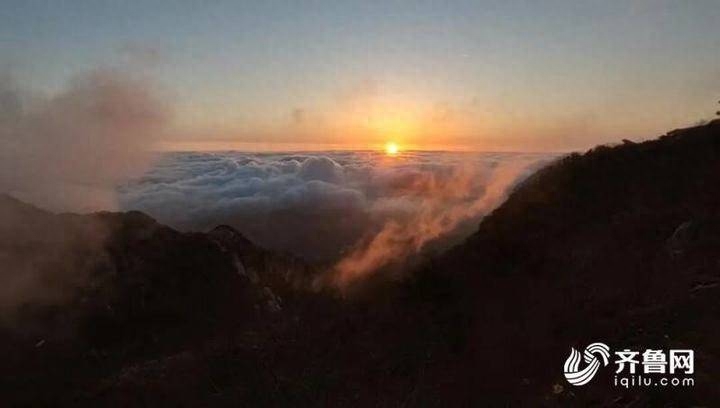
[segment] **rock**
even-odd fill
[[[693,221],[685,221],[675,228],[673,233],[666,241],[666,247],[671,256],[678,256],[683,254],[683,253],[691,243],[692,237]]]

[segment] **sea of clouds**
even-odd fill
[[[407,265],[417,254],[434,252],[452,245],[474,231],[479,220],[502,201],[512,187],[554,156],[543,154],[421,152],[405,152],[392,157],[376,151],[293,153],[194,152],[150,154],[151,147],[166,134],[171,110],[152,78],[133,68],[99,68],[80,75],[52,94],[38,94],[0,73],[0,191],[45,209],[56,211],[141,210],[169,225],[182,230],[207,230],[221,224],[231,225],[259,245],[324,263],[341,286],[362,276],[398,265]],[[27,287],[43,292],[43,279],[36,279]],[[101,244],[105,237],[97,236],[95,240]]]
[[[457,242],[474,231],[481,217],[498,205],[515,184],[552,159],[553,155],[541,154],[497,153],[407,152],[395,156],[369,152],[276,153],[196,153],[166,153],[146,175],[119,188],[120,209],[144,211],[162,222],[183,230],[206,230],[220,224],[230,224],[257,244],[270,249],[288,252],[313,260],[334,265],[338,282],[344,283],[395,263],[402,263],[407,257],[432,249],[437,250]]]

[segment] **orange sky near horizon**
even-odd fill
[[[477,97],[450,103],[437,103],[438,97],[410,87],[400,88],[374,83],[362,83],[343,96],[320,101],[315,105],[284,111],[282,107],[247,117],[237,118],[230,112],[211,111],[212,106],[206,107],[195,105],[189,110],[180,106],[176,113],[174,125],[159,150],[168,150],[381,150],[390,140],[406,150],[526,151],[555,152],[583,150],[601,144],[618,142],[623,139],[640,140],[655,138],[675,128],[689,126],[703,118],[689,110],[673,110],[673,101],[669,100],[644,109],[630,110],[626,107],[636,105],[635,96],[626,97],[626,101],[590,110],[583,106],[564,107],[550,97],[546,104],[540,97],[536,107],[530,111],[518,101],[526,99],[523,88],[502,96]]]
[[[720,36],[720,3],[716,0],[674,2],[665,0],[529,2],[525,1],[461,0],[452,2],[386,1],[243,2],[220,0],[211,3],[177,2],[170,8],[160,2],[44,2],[10,1],[0,14],[0,35],[5,63],[0,69],[0,85],[29,85],[33,95],[58,95],[73,84],[74,79],[96,68],[120,66],[147,78],[161,90],[171,117],[158,148],[164,150],[215,149],[219,146],[264,145],[273,150],[312,150],[321,145],[342,149],[381,149],[390,140],[407,149],[497,151],[579,151],[599,144],[653,138],[675,128],[684,127],[715,117],[720,81],[718,43]]]

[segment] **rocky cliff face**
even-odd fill
[[[605,406],[712,405],[720,400],[716,384],[720,376],[720,307],[717,301],[720,288],[720,121],[703,126],[673,132],[655,141],[606,147],[566,157],[543,169],[518,187],[505,203],[485,219],[467,242],[426,263],[403,282],[370,282],[350,300],[326,291],[308,291],[319,270],[295,258],[259,249],[231,227],[221,226],[207,233],[179,233],[140,213],[50,214],[5,196],[0,199],[0,266],[2,273],[2,333],[0,351],[6,374],[0,382],[0,393],[7,404],[98,405],[332,405],[336,406],[593,405]],[[611,386],[609,370],[584,388],[571,388],[562,377],[562,366],[571,346],[580,349],[595,341],[631,348],[690,348],[696,351],[696,385],[693,389],[627,390]]]

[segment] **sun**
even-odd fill
[[[387,142],[385,147],[385,151],[387,155],[393,156],[398,154],[399,152],[399,148],[397,144],[393,142]]]

